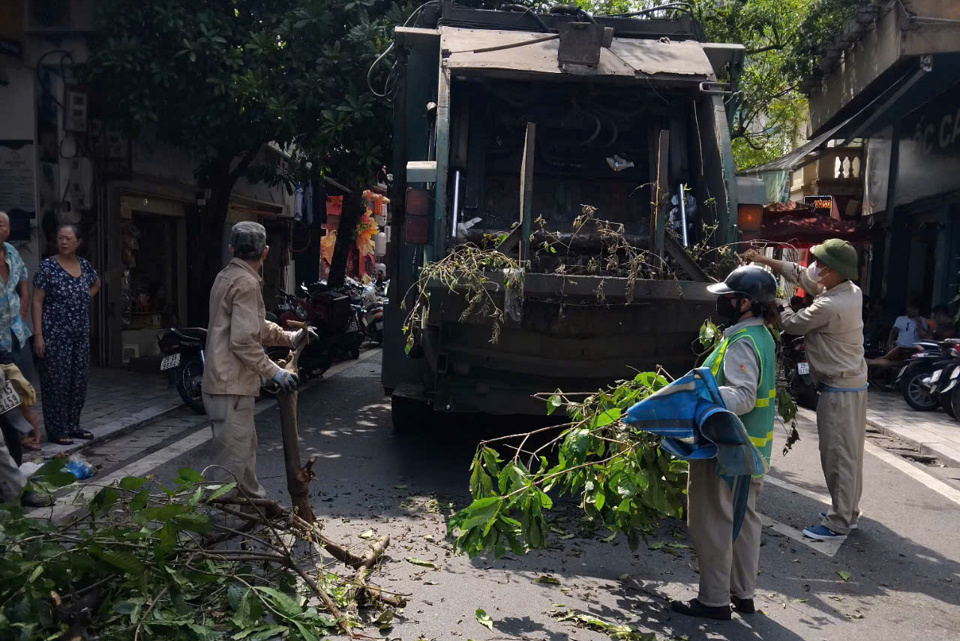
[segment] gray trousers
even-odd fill
[[[266,491],[259,482],[256,475],[256,460],[257,438],[254,413],[255,396],[213,395],[203,393],[203,402],[213,430],[213,451],[212,464],[220,467],[209,470],[206,475],[207,480],[226,483],[237,481],[238,487],[252,497],[266,497]]]
[[[821,524],[837,533],[847,534],[860,517],[859,502],[862,494],[867,395],[865,391],[841,392],[823,391],[820,395],[817,408],[817,422],[821,463],[825,480],[832,500],[831,506]]]
[[[763,478],[751,480],[746,512],[737,540],[732,540],[733,514],[732,493],[727,483],[716,474],[715,460],[693,460],[689,465],[687,521],[691,539],[699,561],[700,582],[698,599],[704,606],[721,607],[729,605],[731,595],[744,599],[750,599],[754,596],[759,564],[762,523],[756,508],[757,497],[762,487]]]
[[[19,503],[19,497],[26,483],[24,476],[20,471],[14,459],[10,454],[6,445],[2,437],[0,437],[0,502],[10,504],[15,504]]]

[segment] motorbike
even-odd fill
[[[201,414],[205,413],[202,398],[202,383],[204,364],[204,350],[208,331],[204,328],[168,328],[160,331],[157,336],[159,351],[164,355],[160,367],[161,371],[175,370],[173,374],[177,390],[184,403],[194,411]]]
[[[798,405],[815,410],[817,405],[819,395],[810,373],[810,367],[805,351],[804,337],[794,337],[784,336],[783,350],[781,357],[784,378],[787,390],[794,399]]]
[[[285,329],[292,329],[291,322],[301,322],[316,326],[317,320],[317,314],[309,302],[301,298],[280,290],[281,301],[277,309],[277,318],[275,322]],[[325,341],[321,339],[313,342],[302,351],[298,363],[298,374],[302,381],[312,378],[319,378],[332,364],[332,357],[330,351],[325,345]],[[268,347],[267,354],[274,360],[287,357],[290,349],[283,347]]]
[[[924,379],[923,383],[931,397],[944,411],[954,419],[958,418],[957,410],[960,409],[960,396],[956,392],[960,378],[960,345],[950,344],[944,353],[946,358],[950,359],[932,373],[929,378]]]
[[[381,346],[383,342],[383,323],[384,307],[387,301],[372,282],[363,288],[362,303],[359,310],[366,337]]]
[[[363,322],[354,305],[360,305],[363,287],[348,277],[343,287],[333,288],[323,281],[307,285],[301,285],[301,295],[298,299],[305,304],[311,315],[310,325],[316,327],[320,338],[319,345],[328,352],[331,358],[359,358],[361,347],[366,338]]]
[[[934,341],[922,341],[914,345],[914,353],[905,360],[897,376],[895,383],[906,401],[913,409],[920,411],[932,411],[939,407],[939,400],[930,394],[929,382],[934,372],[941,369],[953,360],[947,343],[941,343]]]

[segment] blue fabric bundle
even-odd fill
[[[716,459],[718,475],[728,483],[733,494],[734,540],[738,536],[746,509],[751,477],[765,474],[768,467],[761,454],[752,443],[740,419],[726,408],[713,374],[706,368],[697,368],[630,408],[623,420],[634,427],[664,437],[661,448],[683,460]]]

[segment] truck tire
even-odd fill
[[[409,434],[422,430],[430,424],[432,416],[432,408],[429,402],[425,400],[395,395],[391,397],[392,420],[395,433],[402,434]]]

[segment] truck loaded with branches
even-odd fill
[[[393,252],[389,259],[393,291],[386,317],[383,385],[392,398],[395,428],[404,429],[423,424],[431,412],[544,413],[534,394],[555,389],[595,390],[640,371],[686,372],[697,358],[692,343],[714,303],[705,286],[736,265],[730,245],[738,240],[738,188],[729,131],[743,46],[705,43],[699,23],[682,10],[629,17],[592,17],[581,10],[561,6],[541,15],[529,9],[483,11],[441,2],[426,4],[396,31],[395,63],[386,86],[395,108]]]

